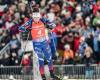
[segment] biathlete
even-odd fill
[[[39,70],[41,75],[43,79],[43,80],[47,80],[45,78],[44,72],[44,68],[45,62],[48,64],[49,70],[52,78],[57,78],[55,79],[59,80],[57,76],[54,75],[53,70],[52,56],[51,49],[48,42],[46,38],[46,26],[44,25],[47,25],[51,28],[53,28],[57,26],[52,22],[51,22],[47,19],[41,16],[39,9],[35,8],[33,9],[32,18],[30,18],[27,22],[26,21],[23,25],[19,26],[19,31],[25,32],[26,31],[28,30],[26,29],[30,29],[33,43],[33,46],[34,50],[38,57],[39,63]]]

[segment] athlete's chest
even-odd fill
[[[43,22],[39,21],[40,22],[32,22],[32,29],[34,29],[45,28],[45,26]]]

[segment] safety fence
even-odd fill
[[[85,79],[94,80],[98,79],[100,80],[100,65],[95,65],[97,64],[89,66],[83,65],[54,65],[54,68],[55,74],[63,78],[66,77],[68,78],[66,79],[63,80],[74,79],[80,79],[87,80]],[[28,66],[24,67],[20,66],[4,66],[0,67],[0,80],[4,79],[3,80],[9,79],[18,80],[33,80],[33,78],[35,74],[33,74],[33,69],[31,65],[30,67]]]
[[[33,72],[32,67],[33,66],[28,66],[24,67],[20,66],[4,66],[0,67],[0,80],[7,80],[5,79],[12,80],[33,80],[33,76],[34,78],[33,74],[32,70]]]
[[[10,44],[9,43],[0,51],[0,55],[7,54],[11,53],[10,52]]]
[[[55,74],[56,74],[62,77],[62,78],[66,76],[68,79],[80,79],[78,80],[82,79],[87,80],[85,79],[94,80],[99,79],[100,80],[100,65],[94,64],[92,65],[87,65],[89,66],[85,65],[55,65],[55,69],[53,70],[55,70]],[[67,79],[66,78],[66,80],[67,80]]]

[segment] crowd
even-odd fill
[[[39,7],[41,12],[42,16],[49,18],[48,19],[56,24],[56,26],[52,31],[56,33],[57,37],[57,51],[59,54],[58,58],[55,60],[63,64],[99,64],[100,62],[100,0],[0,0],[0,50],[7,45],[8,42],[10,45],[10,55],[5,54],[4,57],[0,56],[0,64],[5,65],[19,65],[21,61],[20,60],[20,55],[21,50],[20,33],[18,30],[18,26],[22,24],[28,20],[31,16],[31,9],[30,5],[33,7]],[[27,65],[31,62],[28,61],[30,60],[22,60],[23,65]],[[29,59],[30,55],[28,53],[28,58],[26,56],[25,59]]]

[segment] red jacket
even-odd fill
[[[74,52],[76,52],[78,50],[80,42],[80,37],[76,38],[74,40]]]
[[[96,15],[97,10],[100,10],[100,5],[93,5],[93,14]]]
[[[25,66],[29,66],[30,64],[30,59],[23,59],[22,61],[22,65]]]

